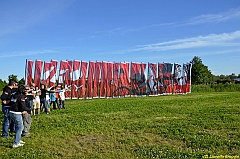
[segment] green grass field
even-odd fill
[[[215,92],[213,93],[193,93],[185,95],[171,95],[152,97],[122,98],[118,99],[69,100],[66,101],[67,109],[57,110],[52,110],[50,114],[42,114],[33,116],[33,121],[30,132],[32,133],[31,138],[22,138],[26,143],[23,147],[12,149],[13,137],[8,139],[0,139],[0,158],[94,158],[117,158],[121,159],[138,158],[204,158],[214,156],[222,156],[226,155],[240,158],[240,92]]]

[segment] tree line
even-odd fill
[[[193,56],[195,57],[189,62],[192,63],[191,77],[191,81],[193,85],[207,84],[220,83],[232,83],[235,78],[240,78],[240,74],[236,75],[233,73],[230,75],[224,75],[216,76],[211,73],[211,70],[208,69],[208,66],[205,66],[203,63],[201,58],[197,56]],[[13,74],[8,76],[8,81],[7,81],[0,79],[0,90],[1,90],[7,85],[9,80],[12,79],[19,83],[20,84],[25,84],[25,80],[24,78],[18,79],[17,75],[13,75]]]

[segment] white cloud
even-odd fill
[[[217,23],[227,21],[233,19],[239,19],[240,17],[240,7],[238,8],[232,9],[226,12],[223,12],[215,14],[210,14],[202,15],[191,18],[187,24],[192,24],[209,23]]]
[[[130,49],[117,51],[116,51],[111,54],[123,54],[131,52],[135,52],[144,51],[153,52],[166,51],[173,50],[186,49],[207,47],[218,46],[216,47],[231,46],[240,46],[239,42],[240,38],[240,30],[231,33],[213,34],[212,34],[205,36],[192,37],[190,38],[178,39],[170,41],[163,42],[151,44],[144,45],[140,45]]]

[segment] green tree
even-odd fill
[[[17,75],[12,75],[14,74],[8,76],[8,81],[13,80],[17,82],[18,82],[18,80]]]
[[[0,81],[0,92],[7,84],[7,83],[4,79],[4,82],[1,78]]]
[[[212,83],[214,81],[214,77],[211,72],[212,71],[208,70],[208,67],[204,65],[200,57],[194,56],[194,57],[191,62],[192,62],[191,79],[192,83],[195,84],[201,84]]]
[[[25,84],[25,79],[23,78],[19,80],[18,84]]]

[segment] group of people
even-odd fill
[[[32,121],[31,115],[40,114],[41,110],[47,114],[49,114],[51,105],[53,105],[53,109],[57,109],[65,108],[65,98],[64,91],[63,87],[60,88],[56,85],[49,87],[43,84],[39,87],[32,84],[30,86],[26,85],[19,85],[13,80],[9,80],[8,86],[4,87],[1,97],[2,105],[2,111],[4,115],[4,119],[2,127],[2,138],[6,138],[9,137],[9,129],[11,133],[15,133],[14,137],[14,141],[12,147],[14,148],[22,146],[26,143],[22,141],[21,138],[23,136],[29,137],[30,135],[29,131]]]
[[[30,104],[32,111],[32,113],[33,115],[42,113],[41,112],[41,111],[47,113],[45,114],[49,114],[50,110],[50,108],[53,104],[53,109],[61,109],[61,108],[65,109],[65,90],[62,86],[60,87],[54,85],[50,87],[43,84],[42,83],[39,90],[39,87],[34,85],[35,84],[31,84],[30,89],[28,89],[27,93],[27,97],[31,100]]]

